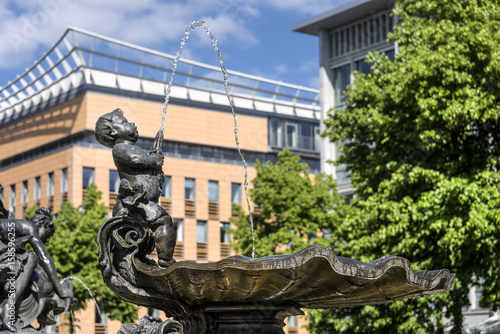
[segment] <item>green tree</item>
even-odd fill
[[[310,169],[307,164],[299,162],[300,157],[293,154],[287,149],[278,154],[279,159],[276,165],[270,162],[266,165],[256,162],[257,177],[252,181],[254,186],[250,191],[251,200],[261,208],[261,212],[253,214],[254,231],[256,247],[255,251],[256,257],[274,255],[278,253],[292,253],[312,244],[320,244],[328,247],[334,245],[332,237],[334,230],[338,228],[347,207],[344,202],[335,191],[336,184],[332,177],[324,174],[316,175],[313,179],[306,171]],[[250,227],[249,217],[240,206],[234,206],[238,213],[239,219],[231,219],[232,223],[238,227],[232,231],[234,239],[233,249],[247,256],[251,256],[252,250],[252,235]]]
[[[468,305],[468,288],[484,281],[484,291],[480,303],[497,308],[500,304],[499,258],[500,248],[500,121],[500,52],[500,4],[495,1],[471,0],[399,0],[394,11],[399,16],[399,25],[390,39],[398,43],[399,53],[392,63],[384,55],[373,53],[368,60],[374,64],[369,75],[356,74],[354,84],[347,90],[347,108],[333,110],[326,122],[326,134],[333,142],[344,143],[338,163],[346,165],[357,192],[352,214],[345,220],[342,238],[349,241],[337,248],[337,254],[367,261],[387,254],[404,256],[413,263],[416,270],[448,268],[457,275],[454,287],[450,293],[422,300],[413,300],[377,307],[369,307],[312,313],[310,328],[313,333],[331,333],[343,329],[345,333],[442,333],[442,310],[455,321],[454,333],[461,333],[462,317],[461,308]]]
[[[110,319],[115,319],[125,322],[132,322],[137,319],[137,307],[122,300],[117,296],[105,285],[98,264],[98,254],[97,235],[99,228],[106,218],[107,208],[104,204],[100,203],[102,193],[98,191],[96,185],[92,184],[87,188],[87,192],[80,207],[75,207],[69,202],[65,202],[53,221],[56,226],[55,234],[45,246],[53,259],[60,279],[71,276],[81,279],[89,289],[94,297],[100,302],[100,309],[108,314]],[[73,279],[74,294],[78,301],[76,309],[81,309],[85,307],[87,301],[91,298],[88,290],[79,282]],[[37,208],[30,208],[31,216]]]

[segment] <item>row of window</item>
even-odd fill
[[[368,19],[346,27],[343,27],[334,31],[329,34],[329,57],[331,58],[345,55],[350,53],[368,48],[378,43],[386,42],[388,33],[393,31],[393,18],[388,12],[384,12]]]
[[[190,200],[195,200],[196,188],[196,182],[194,178],[185,178],[184,183],[184,198]],[[219,202],[219,182],[214,180],[208,180],[208,200],[212,202]],[[233,203],[241,205],[242,201],[242,188],[240,183],[231,183],[231,199]],[[117,170],[109,170],[109,191],[117,193],[119,189],[120,179]],[[95,172],[94,168],[87,167],[83,167],[83,189],[87,188],[91,183],[95,182]],[[165,176],[161,196],[168,198],[172,198],[172,193],[171,176]]]
[[[241,158],[238,152],[235,148],[231,148],[215,147],[203,145],[174,142],[165,140],[163,147],[164,156],[168,157],[206,161],[227,164],[234,164],[241,165]],[[0,169],[3,170],[16,165],[21,162],[32,161],[39,157],[48,155],[63,148],[68,148],[73,146],[84,147],[102,147],[95,138],[93,131],[87,130],[64,138],[31,150],[13,156],[0,161]],[[271,161],[275,164],[278,160],[276,152],[260,152],[243,150],[244,157],[249,166],[253,166],[257,159],[262,162]],[[303,161],[306,162],[314,173],[319,173],[320,169],[319,156],[319,148],[315,148],[313,156],[303,157]],[[151,149],[154,139],[142,138],[136,142],[136,146],[140,147],[147,150]]]
[[[196,242],[204,243],[208,242],[208,222],[199,220],[196,225]],[[219,222],[220,232],[220,242],[227,244],[230,242],[230,233],[228,232],[230,227],[230,223],[226,222]],[[177,230],[177,241],[184,242],[184,221],[181,219],[175,219],[175,223],[177,227],[176,232]]]
[[[185,199],[191,200],[195,201],[196,185],[195,178],[185,178]],[[214,180],[209,180],[208,185],[208,200],[212,202],[219,202],[219,182]],[[83,189],[85,189],[91,184],[95,182],[95,168],[83,167],[83,177],[82,181]],[[109,175],[109,192],[118,192],[120,181],[117,170],[110,170]],[[231,183],[231,198],[232,202],[241,205],[241,183]],[[40,201],[42,192],[41,181],[41,176],[36,176],[34,180],[33,198],[34,202]],[[47,174],[47,197],[50,198],[54,196],[55,192],[55,184],[54,171]],[[16,185],[12,184],[9,188],[9,199],[8,208],[10,212],[14,212],[16,204]],[[60,185],[61,193],[68,193],[68,168],[61,169]],[[171,176],[165,176],[162,192],[162,196],[168,198],[172,198]],[[27,204],[29,200],[29,187],[28,180],[22,181],[21,198],[21,205]],[[0,199],[3,203],[4,195],[4,190],[0,189]]]
[[[52,200],[55,193],[55,181],[54,172],[47,173],[47,184],[46,189],[47,197]],[[33,188],[33,201],[38,203],[41,199],[42,190],[41,181],[41,176],[34,177]],[[8,210],[13,213],[15,211],[16,203],[16,185],[14,184],[9,186],[9,197]],[[24,180],[21,184],[21,203],[24,207],[29,201],[29,184],[28,180]],[[68,172],[67,168],[61,169],[61,181],[60,185],[61,193],[64,193],[68,191]],[[4,195],[3,190],[0,190],[0,200],[4,203]]]

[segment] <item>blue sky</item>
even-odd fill
[[[189,23],[195,20],[206,20],[217,40],[227,69],[314,88],[318,88],[318,38],[291,31],[291,25],[350,1],[348,0],[144,0],[139,1],[95,0],[3,0],[0,6],[0,86],[4,85],[26,69],[57,41],[69,24],[77,27],[163,52],[174,54],[178,48],[180,39]],[[209,39],[201,28],[196,28],[187,42],[182,57],[217,66],[217,59]]]

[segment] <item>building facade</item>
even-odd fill
[[[140,139],[135,144],[150,151],[155,135],[160,127],[164,100],[174,56],[141,47],[71,27],[43,57],[16,79],[0,89],[0,183],[4,188],[0,198],[15,218],[23,217],[25,210],[35,203],[58,211],[62,203],[69,201],[76,205],[80,204],[89,185],[94,182],[103,194],[103,202],[111,208],[116,200],[119,180],[110,150],[97,143],[94,137],[95,123],[100,116],[120,107],[129,121],[136,123]],[[245,172],[235,144],[234,118],[224,92],[223,75],[217,67],[181,59],[178,65],[165,122],[164,163],[165,182],[160,201],[177,223],[177,244],[174,258],[204,262],[217,261],[232,254],[229,248],[230,234],[226,232],[232,212],[232,203],[242,204],[246,209]],[[319,140],[320,122],[318,91],[254,76],[228,71],[233,102],[237,115],[239,144],[248,166],[248,181],[256,177],[255,160],[277,162],[277,153],[287,147],[301,156],[303,161],[308,163],[312,172],[320,172]],[[95,312],[93,302],[89,302],[87,309],[75,317],[79,320],[79,333],[116,333],[122,325]],[[299,333],[302,319],[291,318],[287,333]],[[140,309],[140,317],[147,312],[156,314],[157,310]]]
[[[396,0],[355,0],[346,4],[296,24],[291,28],[295,31],[319,37],[319,61],[320,95],[321,131],[323,131],[323,121],[332,107],[343,109],[345,101],[343,93],[354,80],[354,72],[369,73],[370,65],[364,61],[368,53],[374,51],[384,53],[393,60],[398,51],[398,44],[387,42],[387,35],[397,23],[397,17],[391,14]],[[344,166],[335,166],[327,162],[336,160],[339,153],[337,145],[330,143],[326,137],[321,144],[321,171],[334,175],[337,179],[339,194],[349,197],[355,192],[350,182],[348,173]],[[470,307],[464,310],[465,323],[472,325],[483,321],[493,314],[489,308],[481,308],[478,302],[483,289],[479,287],[472,287],[469,292]]]
[[[356,0],[296,24],[291,28],[295,31],[319,37],[319,67],[321,120],[327,119],[329,110],[334,107],[343,108],[345,101],[344,93],[348,85],[354,81],[354,71],[365,73],[370,72],[370,65],[364,61],[368,53],[372,51],[382,52],[393,58],[397,48],[396,44],[387,42],[387,34],[391,32],[396,20],[391,14],[394,0]],[[354,191],[351,186],[348,173],[343,166],[335,166],[328,161],[335,161],[339,153],[338,147],[325,138],[321,144],[321,171],[336,176],[339,194],[350,197]],[[321,131],[324,129],[322,124]]]

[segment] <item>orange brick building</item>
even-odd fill
[[[81,204],[87,186],[95,181],[106,205],[113,206],[119,181],[110,150],[98,144],[94,137],[94,127],[98,117],[116,108],[121,108],[128,119],[137,125],[140,137],[136,145],[149,150],[160,126],[164,98],[173,56],[112,39],[75,28],[69,28],[55,45],[38,61],[17,79],[0,89],[0,183],[5,187],[0,197],[14,217],[21,218],[26,208],[36,203],[57,212],[64,201]],[[178,240],[175,253],[176,260],[216,261],[232,254],[228,245],[230,237],[222,227],[229,227],[232,202],[245,205],[244,182],[244,168],[235,146],[233,117],[223,90],[222,75],[218,67],[180,60],[165,123],[164,164],[165,182],[161,203],[178,224]],[[254,161],[276,161],[278,152],[286,147],[301,155],[313,172],[319,172],[319,118],[318,91],[230,71],[229,78],[239,127],[238,131],[240,146],[248,165],[248,180],[255,178]],[[78,316],[81,334],[116,333],[121,325],[95,313],[93,302]],[[300,333],[303,319],[289,319],[288,333]],[[158,311],[141,309],[140,316]]]

